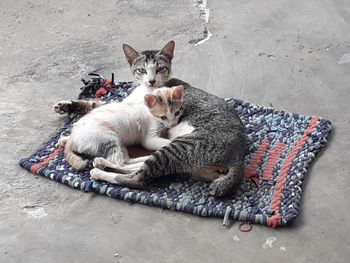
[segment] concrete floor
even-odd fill
[[[348,158],[349,146],[350,111],[348,107],[350,99],[350,2],[343,0],[332,1],[320,0],[298,1],[221,0],[207,1],[210,14],[208,25],[198,0],[142,0],[98,1],[0,0],[0,166],[2,173],[0,179],[0,262],[281,262],[349,262],[350,224],[349,218],[350,164]],[[174,75],[217,95],[244,99],[265,106],[272,104],[275,108],[306,114],[316,114],[331,120],[335,129],[330,144],[317,160],[305,183],[302,210],[295,224],[287,228],[273,229],[256,225],[250,233],[241,233],[237,228],[238,222],[228,229],[221,227],[221,220],[204,218],[124,202],[91,193],[87,194],[31,174],[20,168],[16,163],[20,158],[28,155],[62,123],[62,119],[51,112],[52,103],[62,99],[74,98],[79,94],[80,77],[95,69],[108,76],[112,70],[119,80],[130,80],[131,76],[121,50],[121,43],[128,43],[140,49],[161,47],[169,39],[175,39],[177,47],[174,62]],[[191,44],[201,39],[206,26],[212,34],[209,40],[195,46]],[[278,238],[271,249],[261,247],[270,236]],[[238,235],[240,241],[233,241],[233,235]]]

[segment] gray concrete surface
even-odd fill
[[[0,5],[0,168],[0,262],[281,262],[349,262],[350,225],[349,221],[350,163],[348,159],[350,118],[349,102],[350,67],[349,58],[350,48],[350,2],[318,0],[300,1],[259,0],[209,1],[210,17],[207,25],[196,0],[179,0],[97,1],[1,0]],[[79,78],[93,69],[108,75],[112,70],[120,80],[130,80],[131,76],[121,50],[121,44],[125,42],[141,49],[161,46],[172,38],[177,43],[174,64],[174,75],[222,97],[240,98],[265,106],[271,104],[276,108],[304,114],[316,114],[332,120],[335,130],[329,146],[317,160],[305,183],[302,210],[294,226],[278,229],[257,226],[249,233],[239,233],[236,222],[230,229],[222,228],[220,219],[210,219],[138,205],[134,205],[91,193],[87,194],[31,174],[20,168],[16,161],[30,153],[62,123],[62,119],[50,112],[52,104],[58,100],[77,97],[80,85]],[[205,26],[213,34],[209,40],[195,46],[189,43],[201,39]],[[278,238],[271,249],[262,248],[265,239],[272,236]],[[233,241],[233,235],[238,235],[240,242]]]

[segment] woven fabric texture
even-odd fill
[[[76,115],[71,115],[66,117],[62,126],[49,140],[28,157],[20,160],[19,164],[31,172],[85,192],[93,192],[128,201],[175,210],[202,216],[221,217],[228,216],[236,220],[262,224],[274,227],[286,225],[294,221],[298,214],[301,200],[303,180],[316,155],[326,144],[332,128],[330,122],[317,116],[307,116],[281,111],[266,107],[261,107],[241,100],[229,99],[226,102],[232,104],[244,123],[247,135],[247,148],[245,162],[245,178],[237,194],[229,198],[221,199],[208,195],[208,184],[203,182],[187,181],[164,181],[151,185],[146,190],[137,190],[111,184],[101,181],[90,180],[89,174],[90,164],[89,168],[83,171],[76,171],[70,167],[65,159],[62,147],[58,145],[58,140],[62,134],[69,134],[73,123],[80,118]],[[100,88],[91,92],[85,92],[85,98],[97,98],[107,101],[120,101],[132,91],[133,85],[127,82],[120,82],[114,85],[112,89],[102,87],[105,82],[101,81]]]

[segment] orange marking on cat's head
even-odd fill
[[[180,111],[182,104],[184,93],[184,88],[181,84],[180,86],[176,86],[168,88],[169,87],[165,87],[157,89],[151,94],[148,94],[144,96],[145,104],[148,108],[150,112],[155,118],[159,119],[163,122],[166,127],[171,126],[171,127],[177,124],[178,118],[179,116],[174,114],[179,111]],[[168,121],[168,123],[164,122]]]

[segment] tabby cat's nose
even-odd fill
[[[154,86],[153,85],[155,84],[156,80],[149,80],[150,85]]]

